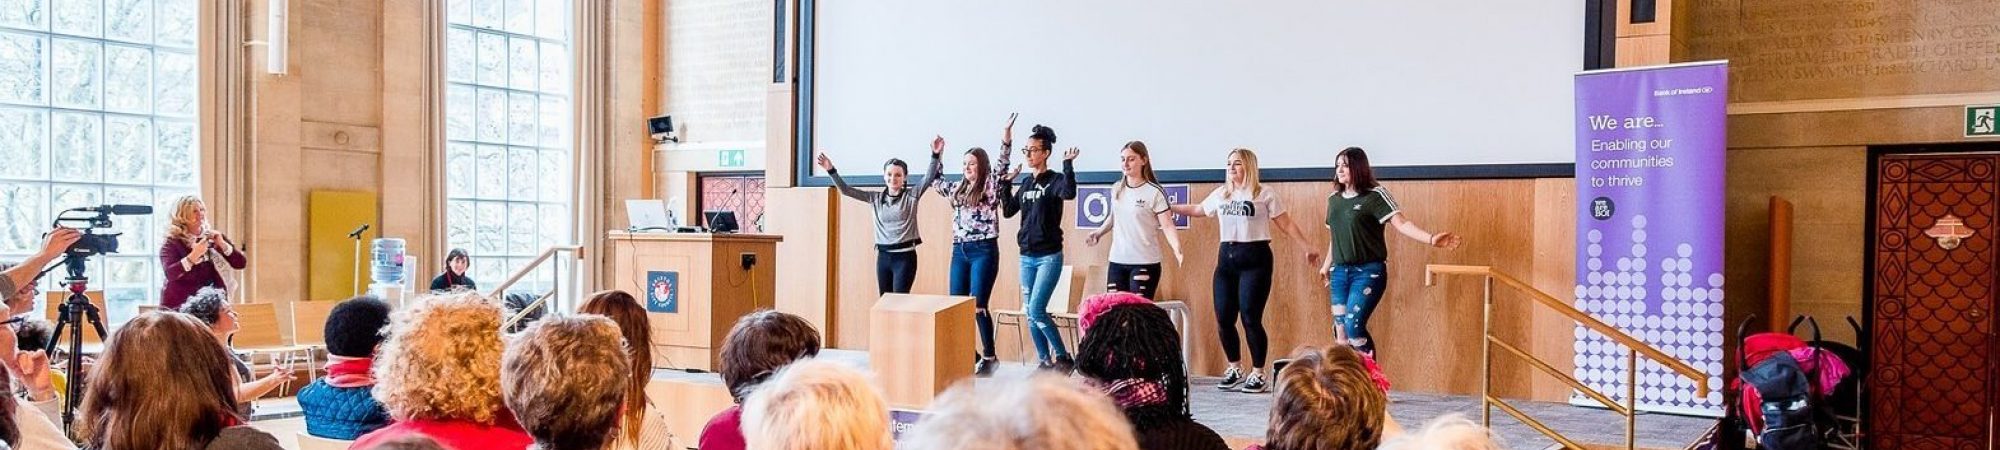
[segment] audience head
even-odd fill
[[[887,403],[862,371],[828,361],[807,358],[785,367],[744,401],[741,422],[747,448],[762,450],[888,450],[894,446]]]
[[[208,286],[199,290],[180,306],[178,311],[189,315],[205,323],[213,335],[219,338],[227,337],[240,329],[236,314],[228,300],[225,290]]]
[[[1339,152],[1336,157],[1335,180],[1335,190],[1347,190],[1351,184],[1356,192],[1366,192],[1380,186],[1374,175],[1366,153],[1361,147],[1347,147]]]
[[[959,383],[934,401],[928,415],[904,437],[901,447],[916,450],[1137,450],[1137,445],[1131,425],[1107,399],[1066,378],[1049,375],[1039,375],[1027,378],[992,379],[977,383]]]
[[[454,248],[448,251],[446,260],[448,269],[453,273],[457,275],[462,276],[469,272],[470,262],[469,252],[462,248]]]
[[[371,358],[384,339],[384,330],[389,324],[391,306],[379,298],[372,296],[361,296],[346,300],[336,305],[330,310],[323,328],[323,334],[329,354],[349,358]]]
[[[627,441],[636,442],[641,432],[648,404],[645,395],[645,387],[651,378],[652,366],[650,327],[648,313],[635,297],[623,291],[611,290],[592,294],[579,309],[578,313],[602,315],[615,323],[622,335],[625,351],[630,362],[628,373],[629,382],[626,389],[621,431]]]
[[[174,312],[156,311],[138,315],[116,330],[90,374],[77,416],[77,433],[87,447],[108,450],[145,449],[202,449],[225,428],[244,423],[236,408],[231,356],[203,323],[190,315]]]
[[[367,450],[447,450],[441,444],[429,437],[421,435],[409,435],[380,443]]]
[[[40,283],[42,279],[38,276],[33,281],[19,285],[14,292],[2,293],[10,316],[23,314],[33,310],[37,295],[41,292]],[[0,263],[0,271],[12,270],[17,264],[12,263]]]
[[[1276,396],[1270,415],[1266,450],[1352,450],[1375,449],[1381,440],[1386,413],[1387,397],[1371,377],[1361,354],[1347,346],[1337,345],[1323,349],[1311,347],[1302,348],[1291,357],[1291,361],[1276,377]]]
[[[501,377],[507,406],[541,450],[597,450],[612,441],[627,390],[633,382],[629,376],[631,365],[617,324],[605,317],[583,315],[543,320],[520,335],[505,352]]]
[[[1124,305],[1154,305],[1154,302],[1139,294],[1119,291],[1110,291],[1087,297],[1083,300],[1079,315],[1079,329],[1081,333],[1087,334],[1099,316],[1113,307]]]
[[[1421,430],[1388,440],[1381,445],[1381,450],[1501,450],[1501,446],[1487,429],[1459,414],[1449,414],[1432,420]]]
[[[43,351],[47,348],[52,332],[52,325],[47,321],[39,319],[26,319],[12,327],[16,337],[16,350],[23,352]]]
[[[817,356],[821,348],[820,334],[800,316],[769,310],[760,310],[740,318],[731,329],[720,352],[719,373],[734,399],[740,403],[754,388],[781,368],[795,361]]]
[[[1143,304],[1121,304],[1101,311],[1078,345],[1076,372],[1109,396],[1134,425],[1143,428],[1169,420],[1189,418],[1189,384],[1180,351],[1179,335],[1166,311],[1149,303]]]
[[[494,424],[503,408],[499,376],[503,345],[500,334],[500,309],[475,292],[420,297],[412,304],[393,313],[387,339],[383,342],[372,368],[377,383],[372,392],[396,420],[416,419]]]

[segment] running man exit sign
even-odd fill
[[[1982,106],[1966,106],[1965,137],[2000,137],[2000,105],[1986,105]]]

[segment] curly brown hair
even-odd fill
[[[489,425],[495,423],[503,408],[500,369],[504,345],[500,337],[501,309],[476,292],[421,297],[412,305],[393,313],[388,336],[375,360],[372,372],[378,381],[372,394],[396,420],[455,420]]]
[[[1375,449],[1381,441],[1386,413],[1387,396],[1372,380],[1360,353],[1348,346],[1336,345],[1327,348],[1305,347],[1294,353],[1289,364],[1276,377],[1277,394],[1270,415],[1266,450],[1354,450]]]

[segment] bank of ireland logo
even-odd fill
[[[1111,209],[1111,202],[1110,189],[1105,187],[1078,187],[1078,207],[1076,224],[1078,228],[1089,229],[1101,228],[1109,217]]]

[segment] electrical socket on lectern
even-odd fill
[[[741,265],[742,269],[747,271],[756,265],[757,262],[756,253],[745,252],[740,254],[741,260]]]

